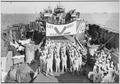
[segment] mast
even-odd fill
[[[59,8],[60,6],[60,0],[59,2]]]

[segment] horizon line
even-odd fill
[[[1,11],[1,14],[40,14],[38,13],[32,13],[34,12],[28,13],[23,12],[21,13],[2,13]],[[106,14],[109,13],[120,13],[118,12],[79,12],[82,13],[97,13],[95,14],[100,13]],[[67,12],[66,11],[66,13],[67,13]]]

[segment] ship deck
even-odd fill
[[[63,72],[65,73],[59,72],[60,73],[56,72],[53,72],[53,76],[49,75],[45,76],[45,74],[41,73],[39,73],[35,79],[30,82],[35,83],[91,83],[91,82],[87,77],[88,72],[92,70],[93,69],[89,66],[86,67],[86,72],[85,73],[81,72],[80,73],[78,76],[76,72],[75,75],[72,75],[72,72]]]
[[[72,75],[72,72],[67,71],[69,72],[63,72],[65,73],[59,72],[60,73],[56,72],[53,72],[53,76],[49,75],[46,76],[45,74],[40,72],[35,79],[34,79],[30,82],[37,83],[90,83],[91,82],[87,77],[88,72],[91,71],[92,71],[92,67],[91,66],[87,64],[85,68],[85,74],[84,72],[80,72],[80,73],[78,76],[76,72],[75,75]],[[61,42],[65,42],[66,45],[67,42],[74,41],[73,36],[67,36],[63,37],[65,36],[61,36],[59,37],[47,37],[49,38],[55,42],[55,43],[59,40]],[[35,68],[35,66],[31,67],[34,68]],[[37,64],[38,62],[35,63]],[[37,58],[35,59],[37,60]]]

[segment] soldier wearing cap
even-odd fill
[[[60,60],[61,62],[60,57],[59,53],[56,53],[55,56],[56,69],[56,72],[60,72]]]
[[[45,48],[42,53],[43,57],[42,55],[43,65],[43,70],[45,73],[46,69],[46,64],[47,52],[46,53]]]
[[[78,62],[79,72],[81,70],[82,64],[82,55],[77,53],[78,57]]]
[[[101,79],[100,75],[101,77],[99,70],[99,66],[97,66],[96,71],[94,74],[93,81],[94,82],[100,83],[101,81],[101,80],[100,77]]]
[[[64,72],[64,68],[67,73],[67,56],[68,55],[64,54],[64,52],[61,52],[61,56],[62,60],[61,58],[62,62],[62,72]]]
[[[76,55],[75,58],[73,61],[73,76],[75,74],[75,70],[79,76],[78,68],[79,70],[79,64],[78,57]]]
[[[49,52],[47,56],[46,61],[47,65],[46,76],[48,75],[48,72],[52,77],[53,73],[53,57],[51,52]]]
[[[70,70],[72,73],[73,69],[73,62],[75,58],[75,55],[73,47],[71,50],[70,61]]]
[[[97,70],[98,63],[95,63],[94,68],[93,66],[93,71],[90,71],[88,74],[88,78],[92,77],[90,76],[93,75],[93,78],[95,73],[96,73],[96,68]]]

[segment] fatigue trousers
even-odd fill
[[[60,62],[57,62],[56,65],[56,72],[60,72]]]
[[[52,72],[49,74],[53,75],[53,62],[48,62],[47,65],[46,75],[48,75],[49,72]]]
[[[62,62],[62,72],[64,72],[64,68],[67,73],[67,62]]]

